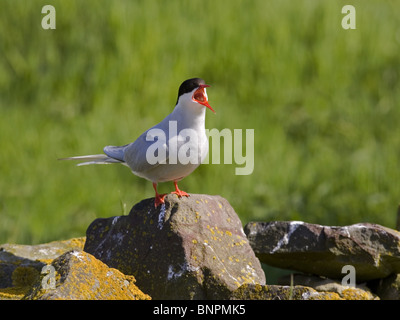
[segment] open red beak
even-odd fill
[[[205,106],[215,113],[215,112],[209,104],[207,98],[207,94],[206,96],[205,89],[206,87],[210,87],[209,85],[203,84],[205,85],[200,85],[198,89],[194,92],[192,99],[198,103],[203,105]]]

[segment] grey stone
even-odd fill
[[[58,241],[54,241],[42,244],[34,245],[12,244],[4,244],[0,245],[0,252],[7,252],[12,254],[20,258],[31,259],[29,260],[48,261],[53,260],[62,254],[70,250],[80,250],[83,248],[85,241],[85,237],[79,237],[66,240]]]
[[[382,300],[400,300],[400,274],[393,274],[383,279],[380,279],[376,290],[377,293]]]
[[[336,279],[342,279],[345,275],[341,269],[346,265],[352,265],[355,269],[356,281],[359,282],[386,277],[393,273],[400,273],[400,232],[376,224],[362,223],[342,227],[330,226],[325,226],[297,221],[275,221],[273,222],[250,222],[245,227],[245,231],[252,247],[260,261],[273,266]]]
[[[226,200],[220,196],[198,195],[193,194],[179,199],[176,195],[169,194],[165,198],[165,204],[154,209],[154,199],[146,199],[135,205],[128,216],[118,216],[106,219],[97,219],[89,226],[84,250],[88,252],[109,266],[115,268],[128,275],[134,275],[140,288],[154,299],[212,299],[226,297],[244,283],[256,283],[265,284],[265,276],[260,264],[249,244],[243,231],[241,222],[234,210]]]

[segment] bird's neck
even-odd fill
[[[184,105],[177,104],[172,114],[172,120],[178,121],[178,127],[200,129],[204,129],[205,125],[205,120],[206,108],[198,104]]]

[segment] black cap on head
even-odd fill
[[[200,86],[205,84],[205,82],[203,79],[199,78],[193,78],[191,79],[186,80],[180,85],[179,89],[178,96],[177,104],[178,103],[179,97],[184,94],[192,91]]]

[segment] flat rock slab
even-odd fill
[[[229,300],[345,300],[336,293],[330,292],[319,292],[312,288],[298,285],[296,286],[266,285],[254,285],[246,284],[237,289],[231,296]]]
[[[324,278],[317,276],[308,275],[300,274],[291,274],[291,276],[285,276],[279,279],[279,283],[278,284],[287,286],[291,285],[295,287],[299,286],[310,287],[319,292],[324,293],[337,293],[341,299],[350,300],[377,300],[380,298],[370,292],[372,291],[364,284],[356,284],[358,285],[353,287],[346,285],[342,285],[340,281],[334,280],[328,278]]]
[[[52,260],[59,256],[67,251],[74,250],[82,250],[84,246],[85,241],[85,237],[79,237],[66,240],[49,242],[48,243],[33,245],[11,244],[4,244],[0,245],[0,252],[7,252],[19,257],[32,260],[38,260],[43,262],[47,262]]]
[[[109,266],[115,268],[128,275],[134,275],[140,288],[154,299],[212,299],[225,297],[245,283],[265,284],[265,276],[259,261],[254,254],[243,231],[241,221],[227,200],[219,196],[199,195],[192,194],[188,197],[179,198],[175,195],[166,195],[165,204],[154,209],[154,199],[146,199],[135,205],[128,216],[120,216],[104,219],[97,219],[89,226],[84,250],[88,252]]]
[[[357,283],[358,282],[387,277],[391,274],[400,273],[400,232],[376,224],[362,223],[341,227],[312,224],[299,221],[275,221],[271,222],[250,222],[244,228],[251,245],[258,258],[262,262],[276,267],[300,271],[305,273],[318,275],[340,280],[347,274],[342,272],[342,268],[346,265],[352,265],[355,269]]]
[[[374,300],[378,298],[370,293],[361,289],[345,287],[339,292],[333,288],[329,287],[323,288],[314,288],[309,286],[296,284],[297,285],[254,285],[246,284],[237,289],[230,297],[231,300]]]

